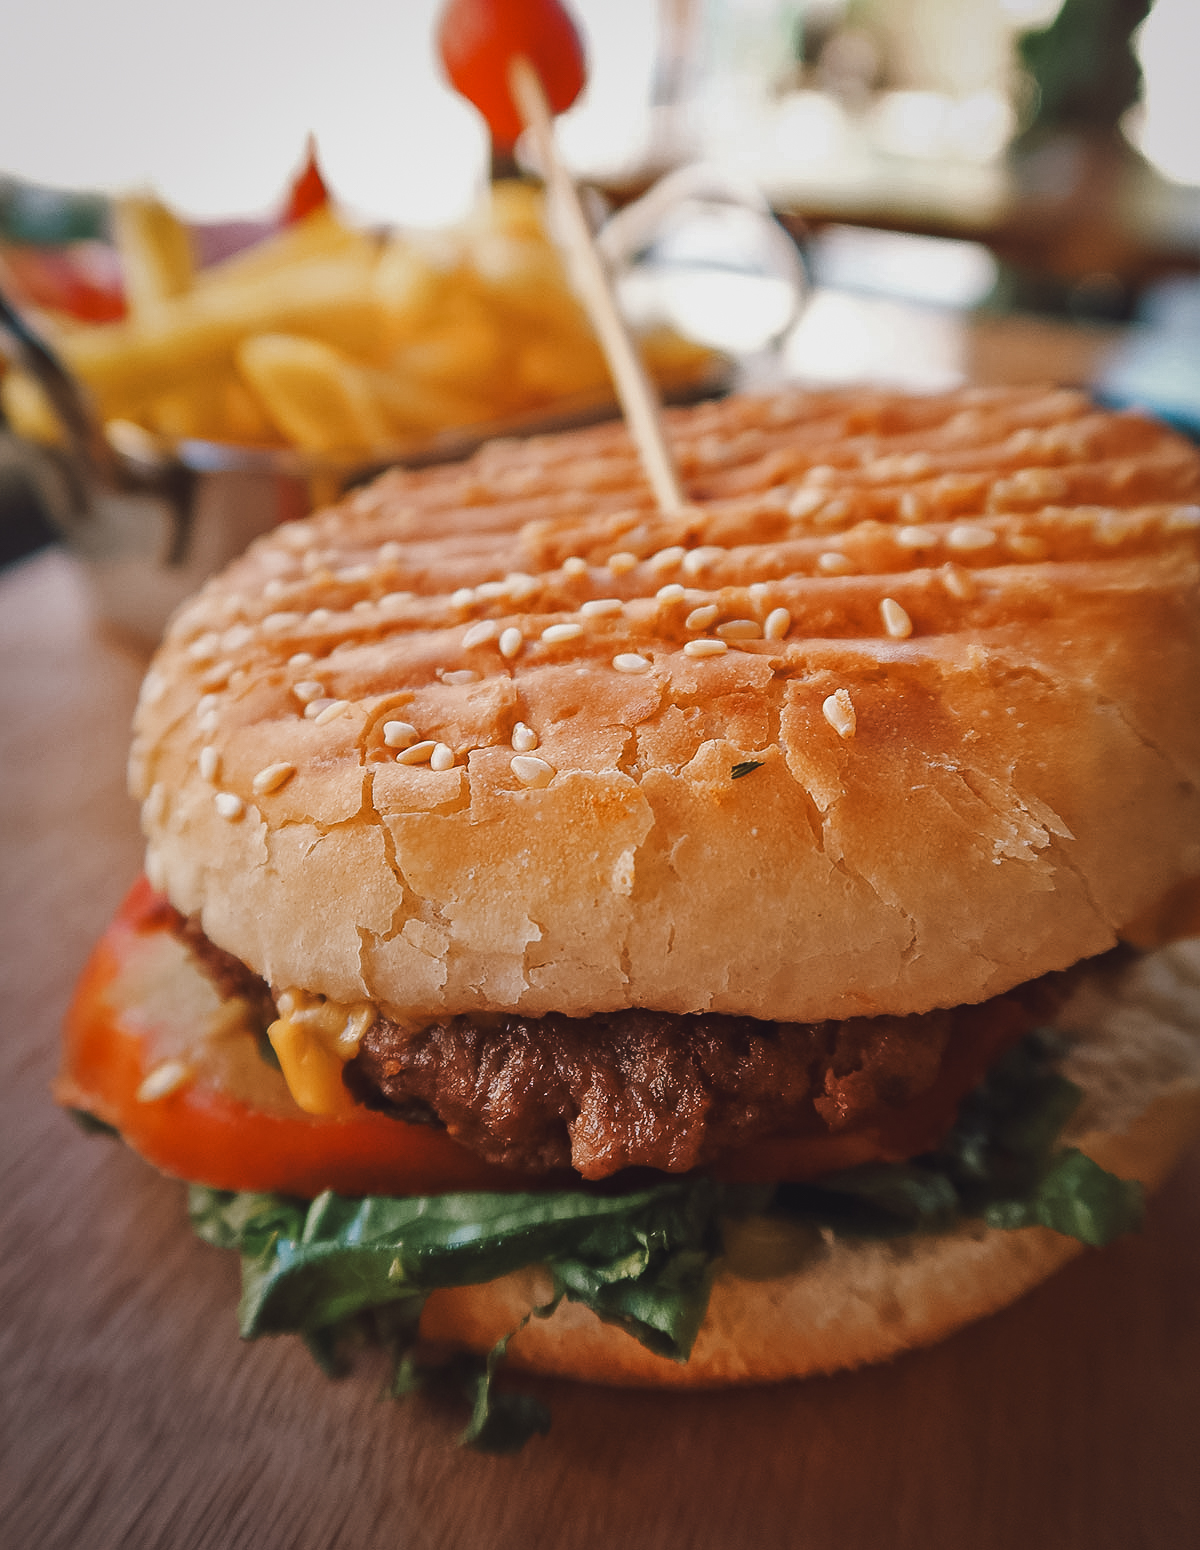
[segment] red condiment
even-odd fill
[[[283,214],[283,224],[288,225],[297,223],[316,210],[324,208],[330,203],[329,194],[317,161],[315,137],[310,135],[307,141],[305,162],[302,169],[293,181],[288,193]]]
[[[508,69],[513,58],[524,55],[536,69],[554,114],[570,108],[585,84],[586,74],[582,44],[571,18],[557,0],[449,0],[442,14],[437,36],[439,49],[451,84],[481,112],[490,127],[495,147],[511,150],[524,126],[508,87]]]

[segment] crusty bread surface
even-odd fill
[[[620,426],[488,447],[462,466],[390,474],[331,510],[267,536],[178,613],[144,684],[130,769],[148,840],[148,872],[182,911],[274,985],[378,1004],[398,1019],[487,1007],[580,1014],[629,1006],[800,1019],[911,1011],[981,999],[1105,949],[1200,868],[1200,458],[1182,439],[1136,415],[1104,413],[1072,392],[976,390],[923,399],[872,391],[738,398],[671,414],[669,429],[691,504],[677,516],[657,514]]]
[[[749,1249],[761,1261],[773,1254],[798,1261],[787,1272],[752,1280],[728,1267],[715,1281],[705,1322],[686,1365],[665,1360],[578,1304],[561,1303],[550,1319],[525,1318],[550,1299],[552,1286],[545,1270],[529,1269],[483,1286],[437,1291],[427,1303],[421,1329],[428,1338],[486,1350],[515,1329],[507,1360],[523,1368],[596,1382],[637,1386],[704,1387],[780,1380],[864,1365],[933,1343],[965,1325],[1009,1305],[1084,1250],[1080,1242],[1040,1227],[1006,1232],[971,1223],[952,1233],[869,1243],[817,1238],[788,1242],[788,1229],[762,1222]],[[1174,945],[1135,964],[1088,971],[1058,1022],[1076,1040],[1064,1070],[1083,1089],[1083,1101],[1065,1138],[1119,1177],[1138,1180],[1150,1191],[1159,1185],[1200,1133],[1200,940]],[[734,1239],[731,1258],[748,1251]]]

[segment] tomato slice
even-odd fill
[[[156,1062],[150,1037],[113,993],[122,971],[147,935],[161,929],[161,900],[143,878],[135,885],[85,967],[66,1018],[64,1062],[53,1091],[60,1104],[85,1111],[117,1129],[132,1148],[166,1174],[231,1190],[275,1191],[313,1197],[328,1188],[344,1195],[440,1193],[473,1190],[496,1191],[545,1187],[546,1176],[531,1176],[488,1165],[435,1128],[406,1124],[364,1108],[343,1119],[263,1112],[197,1081],[153,1101],[140,1100],[137,1093]]]
[[[458,1191],[511,1191],[578,1186],[580,1179],[572,1170],[530,1174],[486,1163],[438,1129],[405,1123],[362,1107],[343,1117],[319,1117],[252,1107],[205,1081],[195,1080],[149,1102],[138,1093],[161,1057],[138,1009],[121,1004],[120,981],[129,964],[165,926],[164,902],[143,877],[132,889],[84,969],[67,1016],[63,1065],[53,1091],[60,1104],[87,1112],[115,1128],[134,1150],[167,1174],[229,1190],[274,1191],[309,1197],[329,1189],[348,1196],[434,1194]],[[872,1125],[837,1134],[821,1133],[755,1143],[724,1154],[708,1171],[728,1182],[801,1181],[869,1161],[899,1161],[931,1148],[949,1129],[962,1096],[977,1084],[990,1063],[1029,1027],[1009,1000],[999,1000],[995,1014],[950,1048],[936,1083],[915,1102]]]

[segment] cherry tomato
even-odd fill
[[[530,60],[540,77],[552,110],[559,114],[572,105],[585,84],[585,63],[581,41],[569,16],[557,0],[451,0],[442,13],[436,40],[452,85],[484,115],[497,148],[512,148],[524,127],[508,88],[508,68],[512,59],[521,54]]]
[[[329,194],[317,160],[315,137],[310,135],[307,141],[304,165],[293,181],[288,192],[282,218],[285,225],[295,224],[316,210],[326,208],[330,202]]]

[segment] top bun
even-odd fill
[[[1165,428],[1063,391],[975,390],[924,398],[863,391],[734,398],[669,415],[669,433],[693,507],[659,515],[622,426],[488,446],[464,465],[390,474],[331,509],[265,537],[177,614],[147,678],[137,715],[131,784],[142,801],[151,878],[219,944],[271,981],[350,1002],[372,1000],[398,1019],[490,1007],[581,1014],[630,1006],[801,1020],[917,1010],[978,1000],[1112,946],[1200,867],[1200,456]]]

